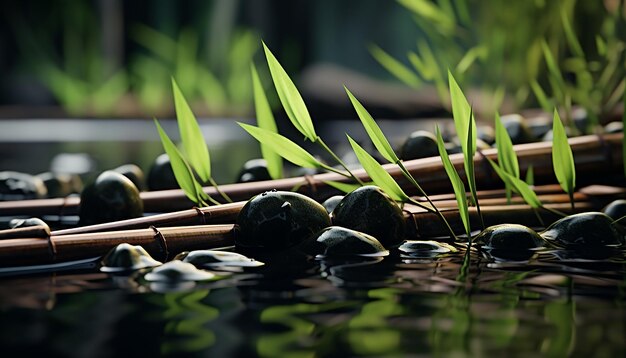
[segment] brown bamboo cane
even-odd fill
[[[577,137],[569,139],[575,160],[579,185],[597,183],[599,172],[605,177],[622,173],[622,133],[598,136],[594,135]],[[324,182],[328,181],[349,182],[349,179],[334,173],[325,173],[316,175],[258,182],[220,185],[220,189],[235,201],[244,201],[255,195],[271,189],[288,190],[295,188],[317,200],[322,200],[339,192]],[[75,196],[66,198],[0,202],[0,216],[31,215],[29,216],[76,214],[81,200]],[[537,183],[555,182],[552,166],[551,143],[547,142],[514,145],[514,149],[518,156],[521,172],[525,172],[529,166],[533,167]],[[432,157],[408,161],[404,164],[428,194],[433,194],[451,192],[451,187],[439,157]],[[189,208],[193,205],[180,189],[140,193],[146,212],[170,212]],[[477,187],[484,188],[501,185],[500,181],[484,159],[478,153],[474,159],[475,163]],[[410,195],[418,194],[395,164],[386,164],[385,168]],[[464,179],[462,154],[454,154],[449,157]],[[497,156],[497,149],[487,149],[482,152],[484,157],[495,160]],[[204,191],[217,200],[221,199],[214,187],[205,187]],[[353,172],[363,181],[369,181],[366,171],[360,169]]]
[[[141,229],[79,234],[54,235],[44,238],[27,238],[0,240],[0,266],[39,264],[88,258],[103,255],[116,245],[126,243],[143,246],[148,252],[160,259],[166,259],[177,253],[187,250],[206,249],[233,245],[235,232],[233,223],[224,225],[206,225]],[[406,239],[430,238],[447,236],[448,232],[444,225],[434,214],[412,205],[405,205],[404,211],[407,228]],[[513,223],[536,227],[540,225],[535,211],[526,205],[507,205],[505,206],[484,206],[481,210],[486,225],[493,225],[503,223]],[[578,202],[573,211],[569,203],[546,204],[548,208],[568,213],[580,212],[589,210],[594,206],[587,202]],[[442,210],[444,215],[455,232],[464,232],[458,210],[450,208]],[[554,213],[540,209],[544,223],[548,224],[560,218]],[[473,227],[478,227],[479,219],[475,208],[470,208],[470,217]]]

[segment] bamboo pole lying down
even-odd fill
[[[622,133],[598,136],[594,135],[577,137],[569,139],[575,160],[579,185],[589,184],[622,172]],[[349,179],[334,173],[326,173],[311,176],[247,183],[221,185],[220,189],[236,201],[244,201],[255,195],[271,189],[290,190],[297,187],[299,192],[306,194],[317,200],[321,200],[338,193],[335,189],[328,185],[325,181],[349,182]],[[81,199],[77,197],[64,198],[0,202],[0,216],[30,215],[30,216],[76,214]],[[551,142],[538,142],[513,146],[519,158],[520,169],[523,174],[532,165],[537,183],[555,182],[552,165]],[[432,194],[451,192],[451,187],[439,157],[433,157],[407,161],[405,165],[427,193]],[[181,190],[166,190],[141,193],[145,212],[170,212],[189,208],[193,206]],[[492,187],[501,185],[500,181],[484,159],[480,155],[476,155],[475,160],[477,187],[482,188]],[[417,193],[395,165],[388,164],[384,167],[410,195]],[[464,178],[462,153],[449,156],[463,179]],[[482,152],[486,157],[496,161],[497,149],[489,149]],[[221,199],[214,187],[205,187],[204,191],[217,200]],[[370,180],[363,169],[353,171],[361,179],[365,181]],[[598,173],[602,173],[603,178],[598,178]]]
[[[103,255],[119,243],[126,243],[142,246],[157,259],[167,259],[180,252],[188,250],[205,249],[234,245],[234,224],[205,225],[178,227],[141,229],[80,234],[53,235],[41,238],[27,238],[0,240],[0,266],[31,265],[82,259]],[[448,231],[434,213],[426,212],[417,206],[406,205],[404,209],[407,230],[406,239],[427,239],[447,236]],[[505,223],[515,223],[535,227],[540,225],[535,212],[528,205],[483,206],[481,209],[486,225]],[[588,211],[594,207],[590,202],[578,202],[573,211],[569,203],[547,204],[546,207],[568,213]],[[455,232],[463,232],[463,226],[457,209],[443,209],[443,213]],[[556,215],[544,210],[539,210],[546,225],[558,219]],[[470,218],[474,228],[479,228],[479,219],[473,206],[470,210]]]

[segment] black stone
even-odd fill
[[[86,187],[81,194],[81,199],[79,209],[80,225],[89,225],[102,223],[139,217],[143,215],[143,204],[138,190],[132,182],[126,177],[121,174],[111,171],[106,171],[99,175],[94,183]]]

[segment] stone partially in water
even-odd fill
[[[237,253],[225,251],[213,250],[196,250],[189,252],[184,252],[176,256],[174,259],[193,264],[194,266],[199,267],[231,266],[234,267],[256,267],[264,265],[264,263]]]
[[[10,171],[2,171],[0,174],[0,201],[25,200],[46,198],[47,190],[43,181],[39,178],[28,174]]]
[[[626,216],[626,199],[617,199],[608,204],[602,211],[604,213],[610,217],[614,220],[617,220],[625,216]],[[626,224],[626,221],[619,221],[623,224]]]
[[[339,195],[335,195],[325,200],[322,204],[328,213],[331,214],[333,211],[344,197],[345,196]]]
[[[269,173],[267,166],[267,160],[258,158],[256,159],[251,159],[244,163],[243,167],[238,176],[236,182],[241,183],[268,180],[272,179]]]
[[[624,244],[624,232],[619,226],[613,224],[613,219],[604,213],[598,212],[587,212],[568,216],[557,221],[548,227],[541,235],[545,239],[568,248],[581,249],[589,249],[618,246]]]
[[[254,197],[244,205],[237,218],[238,230],[235,237],[235,244],[240,247],[249,248],[284,249],[298,244],[308,239],[321,230],[331,225],[329,216],[324,207],[312,199],[299,193],[280,191],[269,191]]]
[[[503,250],[509,250],[532,249],[544,246],[546,241],[535,231],[525,226],[516,224],[501,224],[497,225],[491,226],[482,231],[474,240],[477,244],[484,246],[482,247]]]
[[[333,225],[339,226],[362,232],[370,235],[376,238],[384,247],[388,248],[399,245],[403,241],[405,226],[403,214],[399,206],[386,194],[379,188],[375,186],[362,186],[344,197],[334,210],[332,214]]]
[[[155,282],[176,283],[184,281],[201,281],[213,279],[216,275],[205,270],[200,270],[190,263],[184,262],[177,260],[173,260],[155,268],[143,277],[148,281]]]
[[[125,272],[158,266],[162,264],[162,263],[154,259],[148,254],[144,248],[138,245],[131,245],[127,243],[123,243],[118,245],[107,253],[102,260],[102,266],[100,270],[103,272]]]
[[[81,198],[79,210],[80,222],[81,225],[89,225],[102,223],[139,217],[143,215],[143,203],[138,190],[132,182],[126,177],[121,174],[110,171],[106,171],[99,175],[94,183],[86,187],[81,194]]]
[[[389,253],[377,239],[367,234],[341,227],[333,226],[324,230],[318,237],[316,241],[324,245],[325,249],[323,255],[330,256],[362,255],[375,256],[387,256]]]
[[[446,243],[430,240],[408,240],[398,247],[399,251],[407,255],[421,257],[433,257],[441,254],[458,252],[458,250],[453,246]]]
[[[438,155],[437,139],[432,133],[422,130],[417,130],[419,131],[412,132],[403,145],[401,149],[401,158],[404,160],[410,160],[436,156]]]

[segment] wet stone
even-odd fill
[[[27,174],[11,171],[2,171],[0,174],[0,201],[25,200],[46,198],[47,190],[45,185],[41,178]]]
[[[432,133],[422,130],[417,130],[419,131],[412,132],[403,145],[401,149],[401,158],[404,160],[410,160],[438,156],[437,138]]]
[[[535,231],[525,226],[516,224],[502,224],[491,226],[482,231],[474,240],[474,242],[481,245],[485,248],[504,250],[534,249],[545,245],[545,240]]]
[[[258,195],[247,202],[240,212],[237,219],[238,229],[235,236],[235,244],[239,247],[249,248],[254,247],[274,250],[287,248],[301,243],[312,238],[314,234],[331,225],[329,215],[323,206],[307,196],[298,193],[273,190]]]
[[[82,181],[79,176],[66,174],[57,174],[49,172],[45,172],[37,175],[37,177],[41,179],[46,187],[47,191],[47,197],[50,198],[65,197],[75,193],[79,193],[82,189]]]
[[[626,216],[626,199],[617,199],[608,204],[602,211],[604,213],[610,217],[614,220],[617,220],[625,216]],[[623,224],[626,224],[626,221],[619,221]]]
[[[613,224],[613,219],[604,213],[598,212],[587,212],[568,216],[557,221],[548,227],[541,235],[545,239],[558,245],[574,249],[590,249],[608,247],[613,247],[623,245],[625,240],[623,229],[618,225]]]
[[[502,123],[504,127],[509,135],[513,144],[519,144],[528,143],[534,141],[534,138],[531,131],[526,123],[524,118],[520,115],[516,114],[509,115],[501,116]]]
[[[326,247],[322,256],[337,256],[356,255],[379,256],[387,256],[389,253],[377,239],[364,233],[348,229],[341,227],[333,226],[324,230],[318,237],[316,241]]]
[[[236,182],[241,183],[252,182],[257,181],[272,180],[267,167],[267,160],[258,158],[256,159],[252,159],[245,162],[242,169],[238,175]]]
[[[162,263],[154,259],[148,254],[144,248],[138,245],[131,245],[127,243],[123,243],[118,245],[107,253],[102,260],[102,266],[100,270],[103,272],[115,273],[116,272],[129,272],[161,265]]]
[[[81,225],[89,225],[102,223],[139,217],[143,215],[143,203],[138,190],[132,182],[126,177],[121,174],[111,171],[106,171],[99,175],[94,183],[86,187],[81,194],[81,198],[79,210],[80,222]]]
[[[370,235],[376,238],[384,247],[389,248],[401,244],[404,239],[405,226],[403,213],[399,206],[386,194],[379,188],[375,186],[364,186],[355,190],[344,197],[333,211],[332,215],[333,225],[339,226],[362,232]]]
[[[162,154],[156,158],[149,171],[147,181],[148,189],[152,191],[161,190],[175,189],[179,188],[171,164],[170,160],[167,154]]]
[[[111,170],[118,173],[123,175],[132,181],[139,191],[146,191],[146,181],[145,176],[141,168],[134,164],[126,164],[113,169]]]
[[[335,195],[325,200],[322,204],[328,213],[331,214],[333,211],[344,197],[345,196],[339,195]]]
[[[193,264],[177,260],[173,260],[155,268],[144,276],[147,281],[154,282],[175,283],[185,281],[201,281],[213,279],[216,276],[213,273],[196,268]]]
[[[618,121],[613,121],[615,122],[611,122],[606,125],[605,124],[604,131],[607,133],[622,133],[623,131],[623,123]]]
[[[232,252],[215,250],[197,250],[189,252],[184,252],[176,256],[174,259],[193,264],[195,267],[213,267],[220,266],[243,267],[258,267],[264,265],[264,263],[248,257],[241,254]]]
[[[25,219],[14,219],[10,220],[9,225],[9,227],[13,229],[16,228],[32,227],[36,226],[40,226],[47,227],[49,228],[47,223],[45,223],[42,219],[36,218],[29,218]]]
[[[433,257],[441,254],[458,252],[458,250],[453,246],[446,243],[430,240],[407,240],[398,248],[401,253],[407,255],[414,257]]]

